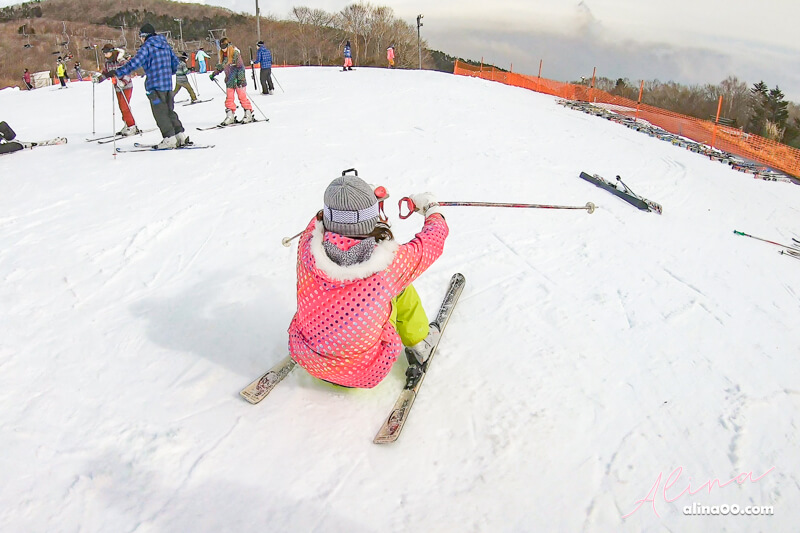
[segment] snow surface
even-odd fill
[[[551,97],[491,82],[439,73],[361,68],[346,74],[334,68],[275,69],[281,86],[272,97],[250,94],[271,122],[222,130],[195,131],[223,119],[223,94],[205,77],[197,77],[206,104],[176,108],[195,142],[216,144],[215,149],[112,155],[113,147],[83,141],[92,134],[92,84],[0,93],[0,115],[27,141],[67,135],[69,145],[38,148],[0,157],[0,530],[8,532],[347,531],[515,532],[528,531],[791,531],[800,523],[800,357],[800,264],[772,245],[733,234],[734,229],[783,243],[799,236],[800,186],[760,181],[706,158],[599,118],[563,108]],[[244,402],[237,392],[286,354],[286,330],[295,309],[295,248],[281,247],[281,238],[296,234],[318,210],[328,181],[353,166],[367,182],[388,186],[395,235],[405,243],[422,224],[418,216],[400,222],[394,202],[406,194],[432,190],[443,201],[495,201],[598,206],[597,212],[444,207],[451,231],[444,255],[415,285],[432,315],[453,272],[464,272],[468,283],[402,435],[392,446],[371,443],[403,385],[403,362],[374,390],[346,390],[317,381],[298,368],[257,407]],[[643,212],[578,177],[581,170],[622,177],[635,191],[664,205],[664,215]],[[774,516],[685,516],[683,508],[694,505],[774,506]],[[111,132],[111,85],[96,86],[97,134]],[[139,78],[132,103],[140,127],[155,125]],[[159,141],[157,130],[137,140]]]

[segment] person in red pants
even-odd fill
[[[130,101],[132,96],[133,86],[132,80],[130,74],[125,76],[114,78],[112,82],[115,84],[115,92],[117,97],[118,103],[125,125],[116,135],[128,136],[140,133],[130,108]],[[111,43],[106,43],[102,49],[105,60],[105,72],[115,70],[127,62],[122,58],[124,51],[114,47]],[[97,83],[103,82],[106,78],[102,75],[96,79]]]

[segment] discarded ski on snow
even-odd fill
[[[634,193],[624,184],[618,175],[616,180],[621,184],[623,188],[619,188],[617,184],[609,181],[596,174],[591,175],[585,172],[581,172],[579,177],[595,185],[608,191],[641,210],[648,211],[653,211],[662,215],[662,205],[642,197]]]

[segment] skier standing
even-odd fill
[[[344,62],[343,71],[348,70],[352,70],[352,66],[351,47],[349,39],[345,44],[344,51]]]
[[[133,88],[133,83],[130,75],[120,76],[117,72],[117,77],[114,83],[114,90],[117,98],[118,106],[122,115],[125,126],[116,135],[128,136],[140,133],[134,118],[129,104],[131,100]],[[102,51],[105,61],[104,71],[108,72],[116,70],[126,63],[122,58],[124,51],[116,48],[110,43],[103,44]],[[101,83],[107,78],[102,74],[95,79],[95,83]]]
[[[213,81],[216,75],[224,70],[226,77],[226,116],[221,125],[232,125],[236,120],[235,116],[236,106],[233,96],[236,96],[245,111],[241,123],[249,123],[255,120],[252,109],[252,105],[247,96],[246,89],[246,72],[244,63],[239,49],[229,42],[228,37],[220,39],[219,62],[209,77]]]
[[[441,255],[449,229],[431,193],[411,196],[417,211],[425,215],[424,227],[410,242],[400,245],[394,240],[388,225],[380,221],[378,199],[370,186],[356,176],[344,175],[333,180],[324,193],[324,208],[310,222],[299,241],[297,267],[297,311],[289,328],[289,346],[291,357],[312,375],[323,380],[346,387],[372,388],[385,377],[405,345],[409,365],[421,365],[428,357],[439,335],[438,329],[430,326],[418,295],[411,284]]]
[[[262,89],[262,94],[273,94],[274,88],[271,76],[272,56],[271,51],[267,49],[263,41],[258,41],[257,59],[256,60],[260,66],[260,78]]]
[[[189,70],[186,63],[188,59],[188,56],[184,51],[179,58],[179,64],[176,73],[176,79],[175,88],[173,92],[173,99],[182,88],[185,88],[189,93],[191,99],[190,103],[194,103],[198,100],[188,78]]]
[[[66,88],[66,66],[63,61],[62,57],[58,57],[57,62],[57,68],[56,72],[60,82],[62,88]]]
[[[74,66],[77,78],[77,81],[82,81],[83,77],[80,62],[76,62]]]
[[[118,68],[102,73],[106,77],[125,77],[138,68],[143,68],[147,77],[145,83],[145,90],[151,105],[151,110],[163,137],[162,141],[155,147],[158,149],[175,148],[187,145],[189,141],[178,116],[174,110],[174,103],[172,91],[172,76],[177,70],[179,61],[163,35],[157,35],[153,26],[149,23],[145,23],[140,30],[140,38],[142,45],[134,56],[126,63]]]
[[[211,58],[209,55],[205,53],[204,49],[201,46],[195,55],[195,58],[198,64],[200,73],[205,73],[207,70],[206,60]]]
[[[23,80],[28,90],[32,90],[33,88],[31,76],[31,74],[27,68],[24,71],[23,76]]]
[[[394,62],[395,57],[394,48],[393,46],[389,46],[387,49],[387,60],[389,64],[389,68],[393,68],[395,64],[395,60]]]

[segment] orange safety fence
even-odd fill
[[[669,132],[757,162],[800,178],[800,150],[778,142],[713,122],[673,112],[614,95],[601,90],[579,85],[555,81],[539,77],[497,70],[493,67],[479,67],[455,61],[454,74],[474,77],[520,87],[570,100],[576,100],[600,104],[608,109],[617,113],[644,120]]]

